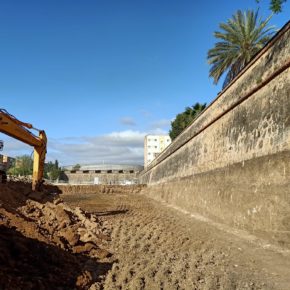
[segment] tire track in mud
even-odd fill
[[[120,289],[140,290],[145,289],[152,290],[159,289],[170,290],[193,289],[212,290],[221,289],[225,290],[242,289],[273,289],[286,290],[290,289],[290,279],[288,275],[290,267],[289,257],[259,247],[238,237],[199,220],[195,220],[174,209],[140,195],[97,195],[90,197],[89,206],[92,211],[92,198],[96,199],[94,211],[98,212],[98,206],[106,214],[98,216],[111,235],[109,246],[115,260],[112,268],[104,279],[102,285],[92,286],[90,290],[101,289],[111,290]],[[100,200],[106,204],[106,208],[98,204]],[[85,202],[78,206],[86,208]]]
[[[250,256],[246,258],[242,247],[234,244],[235,240],[228,240],[230,236],[225,239],[220,231],[212,233],[213,228],[205,225],[204,223],[191,221],[183,215],[172,209],[168,209],[156,202],[140,196],[128,196],[116,202],[117,210],[128,212],[124,215],[111,217],[110,222],[112,233],[111,251],[115,253],[117,261],[107,276],[104,283],[104,289],[179,289],[277,289],[266,272],[256,259]]]

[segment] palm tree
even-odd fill
[[[270,3],[270,10],[271,10],[275,13],[277,14],[278,13],[282,12],[282,7],[283,3],[287,2],[287,0],[271,0]],[[256,0],[257,3],[261,2],[259,1],[261,0]]]
[[[264,20],[258,17],[258,11],[247,10],[244,14],[240,9],[234,16],[225,23],[221,23],[219,26],[224,32],[215,32],[214,36],[222,41],[216,43],[214,48],[210,49],[207,56],[208,62],[211,66],[209,75],[214,78],[215,85],[219,80],[223,73],[227,72],[223,86],[224,87],[232,80],[251,59],[269,40],[275,31],[273,26],[267,26],[271,16]]]

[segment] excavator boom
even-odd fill
[[[45,133],[43,130],[39,130],[33,127],[31,124],[22,122],[20,121],[3,109],[0,109],[0,132],[10,136],[27,144],[34,147],[33,175],[32,178],[32,190],[39,190],[41,185],[44,171],[44,167],[47,144],[47,138]],[[37,130],[39,135],[37,136],[32,133],[27,129],[32,129]]]

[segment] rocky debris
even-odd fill
[[[72,208],[62,201],[57,192],[57,188],[46,186],[43,192],[31,192],[31,186],[29,182],[12,181],[0,187],[0,289],[51,289],[51,285],[58,285],[59,289],[87,289],[94,283],[99,282],[112,263],[112,255],[107,249],[110,238],[107,229],[103,229],[102,223],[96,215],[84,211],[80,208]]]
[[[30,185],[32,181],[32,177],[30,176],[20,176],[8,175],[7,177],[7,181],[11,182],[15,182],[30,183]]]
[[[98,258],[99,250],[106,246],[109,237],[103,234],[102,229],[96,216],[90,213],[85,212],[80,208],[73,209],[64,203],[61,199],[57,198],[52,202],[47,202],[44,204],[34,200],[27,200],[25,205],[19,208],[18,211],[26,217],[35,222],[38,226],[40,231],[47,234],[51,241],[58,245],[63,249],[72,251],[74,253],[82,253],[93,257]]]

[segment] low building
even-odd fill
[[[119,185],[138,184],[138,174],[143,170],[143,166],[137,165],[131,165],[109,164],[98,164],[96,165],[81,165],[76,170],[74,166],[67,166],[63,167],[63,171],[60,177],[60,181],[66,182],[70,184],[114,184]]]
[[[146,135],[144,141],[144,167],[146,167],[166,148],[171,142],[169,135]]]

